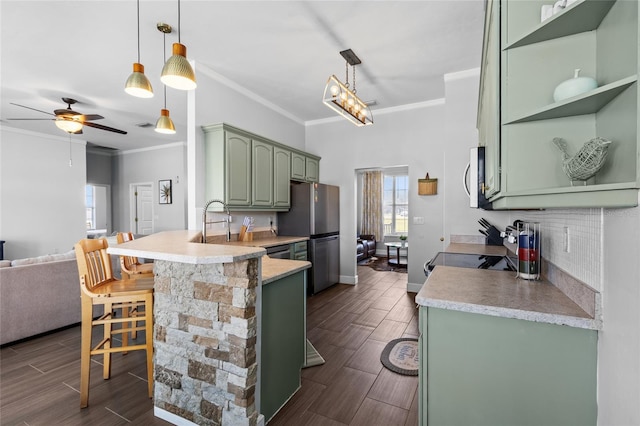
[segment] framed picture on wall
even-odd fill
[[[159,180],[159,204],[172,204],[172,180]]]

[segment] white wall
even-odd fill
[[[186,229],[186,196],[187,186],[185,157],[186,153],[186,145],[179,143],[175,143],[155,148],[126,151],[118,153],[112,160],[113,167],[112,172],[113,181],[112,185],[113,201],[113,230],[127,232],[131,230],[130,220],[131,216],[130,184],[153,183],[153,202],[154,232],[181,229]],[[159,196],[158,181],[172,179],[172,204],[159,204]]]
[[[305,136],[304,125],[299,119],[280,109],[271,102],[261,98],[221,76],[202,64],[195,64],[198,75],[198,89],[190,93],[188,104],[188,113],[190,122],[194,126],[193,133],[188,139],[188,166],[192,171],[189,177],[189,185],[193,185],[192,192],[192,199],[187,200],[188,224],[189,229],[200,229],[202,212],[205,203],[204,194],[204,133],[200,127],[221,123],[226,123],[280,143],[303,150],[305,146]],[[253,214],[258,218],[260,223],[268,223],[268,214]],[[242,219],[243,213],[235,214]]]
[[[374,113],[375,125],[359,129],[343,119],[307,126],[306,150],[321,156],[321,182],[341,185],[341,274],[345,283],[355,281],[356,270],[355,257],[355,236],[357,232],[357,199],[354,170],[363,168],[408,165],[410,190],[409,211],[409,249],[408,289],[418,291],[425,279],[422,267],[425,261],[446,248],[452,235],[479,235],[477,220],[483,216],[500,228],[510,224],[509,213],[484,211],[470,208],[468,197],[463,189],[462,176],[469,159],[469,149],[477,144],[476,118],[479,77],[479,68],[445,76],[445,99],[432,102],[415,109],[404,109],[384,114]],[[424,177],[428,171],[431,178],[438,178],[438,194],[431,196],[417,196],[417,180]],[[415,217],[425,217],[425,225],[413,224]]]
[[[85,208],[86,157],[85,152],[86,142],[73,135],[71,144],[68,137],[56,137],[0,126],[0,240],[5,240],[4,251],[5,260],[68,252],[78,240],[86,237]],[[71,153],[72,167],[68,166]]]
[[[321,156],[320,171],[320,182],[340,186],[341,282],[354,284],[357,280],[356,256],[357,212],[356,169],[407,165],[409,169],[409,217],[425,217],[425,225],[413,225],[411,218],[409,225],[410,248],[409,253],[408,282],[420,285],[426,280],[421,268],[426,257],[440,250],[442,231],[442,194],[426,197],[417,195],[417,180],[425,176],[427,171],[434,177],[443,176],[444,105],[441,100],[419,105],[415,108],[386,114],[374,113],[375,125],[367,127],[357,127],[344,119],[307,126],[306,137],[306,151]]]

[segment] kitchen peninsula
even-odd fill
[[[261,349],[271,342],[263,341],[263,321],[266,325],[270,315],[263,309],[273,309],[273,303],[263,305],[269,298],[268,291],[280,291],[284,288],[297,289],[295,298],[287,299],[288,308],[281,310],[297,317],[286,320],[294,326],[289,335],[301,340],[292,351],[298,353],[299,365],[288,366],[290,374],[299,381],[299,369],[304,361],[304,338],[305,270],[311,266],[309,262],[265,257],[265,248],[228,244],[200,244],[200,231],[166,231],[108,248],[111,254],[135,256],[154,260],[155,285],[154,314],[155,327],[154,356],[155,383],[154,394],[155,415],[176,424],[218,424],[251,425],[257,424],[263,411],[260,394],[272,394],[280,389],[272,390],[273,383],[261,383]],[[298,309],[289,309],[294,304]],[[271,408],[276,403],[269,401]]]

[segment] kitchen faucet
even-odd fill
[[[227,236],[226,241],[231,241],[231,234],[230,227],[231,217],[229,209],[226,203],[220,200],[213,199],[208,201],[205,205],[203,210],[202,223],[202,243],[206,243],[206,227],[208,224],[219,223],[223,222],[227,224]],[[227,216],[226,220],[215,221],[211,221],[207,222],[206,218],[206,214],[209,206],[214,203],[218,203],[222,204],[226,212]]]

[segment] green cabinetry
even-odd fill
[[[579,0],[547,20],[540,22],[540,7],[549,3],[542,0],[493,0],[487,9],[481,80],[479,119],[480,144],[488,147],[487,184],[494,208],[619,207],[637,205],[640,185],[640,146],[638,132],[638,109],[639,101],[637,76],[639,67],[638,2],[621,0]],[[569,154],[574,155],[589,140],[597,136],[612,140],[604,167],[584,185],[577,182],[572,183],[562,170],[562,154],[552,141],[557,136],[567,141]],[[553,93],[558,84],[573,77],[574,69],[581,69],[581,75],[596,78],[598,85],[597,89],[554,103]],[[495,115],[494,99],[499,92],[499,117]],[[499,70],[500,86],[495,88],[495,70]],[[500,41],[497,55],[497,33]],[[499,133],[494,131],[499,123]],[[493,185],[488,181],[493,176]]]
[[[305,361],[306,345],[305,320],[306,289],[305,271],[299,271],[294,274],[269,283],[262,286],[262,316],[260,379],[260,411],[267,421],[280,409],[299,388],[301,384],[301,370]]]
[[[307,241],[301,241],[291,244],[290,252],[291,254],[291,259],[297,260],[301,260],[305,261],[308,260]]]
[[[310,156],[310,155],[297,152],[293,152],[291,158],[291,180],[307,182],[319,182],[319,158]]]
[[[543,323],[434,308],[420,307],[420,425],[532,425],[595,425],[597,421],[597,331]]]
[[[273,203],[274,165],[274,159],[273,155],[274,149],[273,145],[257,140],[252,140],[252,206],[260,206],[271,207]]]
[[[205,137],[205,199],[219,199],[225,201],[231,209],[240,210],[284,211],[290,209],[290,181],[292,177],[292,166],[299,163],[292,160],[293,156],[302,157],[303,167],[306,179],[307,169],[317,181],[319,166],[319,158],[226,124],[203,126]]]
[[[292,154],[290,150],[275,146],[274,147],[273,156],[274,160],[273,205],[277,207],[290,207],[290,174],[291,166],[290,159]]]

